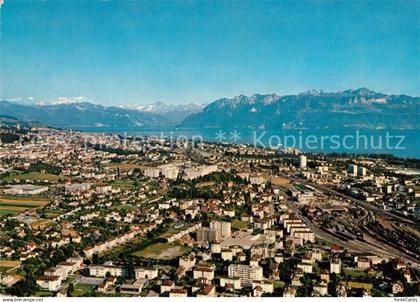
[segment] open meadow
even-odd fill
[[[17,197],[0,197],[0,216],[5,216],[10,214],[12,215],[16,215],[27,210],[34,209],[47,205],[50,201],[46,199],[37,198]]]
[[[142,250],[135,252],[133,255],[138,257],[158,259],[171,259],[180,256],[191,249],[190,248],[182,246],[176,243],[157,243],[152,245],[151,245]]]

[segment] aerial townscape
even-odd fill
[[[303,153],[296,149],[270,149],[237,144],[184,141],[180,143],[153,136],[125,137],[114,134],[99,134],[16,124],[1,127],[0,162],[0,253],[1,295],[52,297],[112,297],[121,296],[172,297],[253,296],[301,297],[314,296],[322,297],[419,296],[420,265],[419,222],[418,212],[420,192],[419,161],[402,159],[392,156]]]
[[[158,301],[167,299],[182,300],[258,301],[359,301],[420,302],[420,0],[47,0],[0,0],[0,302]]]

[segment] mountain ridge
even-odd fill
[[[9,115],[28,121],[36,121],[40,123],[56,127],[80,127],[107,128],[135,128],[151,126],[158,126],[164,124],[171,124],[171,122],[164,117],[154,113],[146,113],[134,110],[130,110],[112,106],[105,106],[84,101],[78,102],[55,104],[29,105],[25,105],[3,100],[0,103],[0,114]]]
[[[73,128],[126,129],[134,130],[146,127],[176,126],[183,127],[247,127],[277,129],[327,129],[344,128],[371,129],[420,129],[420,97],[415,97],[404,95],[389,95],[373,91],[366,88],[360,88],[334,92],[325,92],[321,90],[310,90],[298,94],[280,95],[275,93],[267,94],[239,95],[232,98],[220,98],[206,105],[202,105],[193,103],[176,105],[159,102],[144,105],[140,104],[131,104],[115,106],[106,106],[89,102],[82,98],[60,98],[57,102],[49,103],[24,104],[6,100],[0,101],[0,114],[13,116],[25,121],[34,121],[55,127]]]
[[[294,95],[263,94],[254,94],[250,96],[241,95],[231,98],[223,98],[215,100],[198,113],[190,115],[179,125],[185,127],[248,127],[278,129],[330,129],[334,128],[399,129],[420,129],[420,98],[403,95],[389,95],[372,91],[366,88],[361,88],[335,92],[326,92],[314,90]]]

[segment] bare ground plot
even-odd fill
[[[157,243],[152,245],[151,245],[142,250],[135,252],[133,255],[140,257],[158,259],[171,259],[180,256],[191,248],[185,247],[175,243]]]
[[[135,169],[137,169],[141,170],[145,168],[145,166],[143,165],[138,164],[134,163],[111,163],[107,165],[105,165],[111,168],[118,168],[122,171],[127,171]]]
[[[31,224],[32,229],[41,230],[48,226],[52,223],[52,220],[46,219],[39,219]]]
[[[291,186],[290,181],[288,179],[281,177],[271,177],[271,183],[274,185],[282,186],[283,187],[287,187],[287,188]]]

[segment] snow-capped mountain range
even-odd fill
[[[121,108],[134,110],[142,112],[147,112],[159,114],[172,121],[176,124],[181,123],[187,116],[200,111],[207,105],[203,104],[190,103],[188,104],[167,104],[163,102],[156,102],[151,104],[139,104],[133,103],[125,105],[118,106]]]
[[[131,104],[116,106],[105,106],[88,102],[85,97],[62,98],[52,101],[35,103],[32,99],[20,99],[0,101],[0,114],[15,117],[24,121],[32,121],[51,126],[74,128],[98,128],[135,130],[141,127],[152,127],[173,126],[206,128],[207,127],[250,127],[272,129],[337,129],[341,128],[374,129],[420,129],[420,98],[403,95],[389,95],[372,91],[365,88],[335,92],[325,92],[317,90],[312,90],[295,95],[257,94],[249,96],[241,95],[231,98],[222,98],[214,101],[207,105],[189,104],[175,105],[158,102],[150,104]]]

